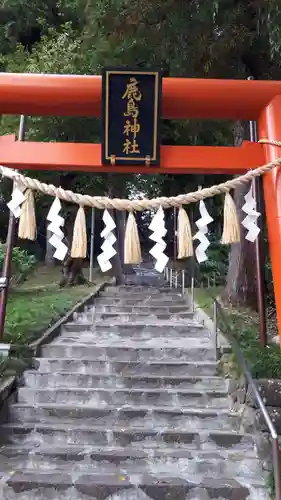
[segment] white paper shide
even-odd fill
[[[14,181],[12,196],[11,200],[7,203],[7,205],[9,209],[13,214],[16,219],[20,217],[21,213],[21,206],[24,200],[25,200],[25,196],[19,184],[15,182]]]
[[[104,241],[101,247],[102,253],[98,255],[97,260],[99,265],[102,272],[105,272],[111,269],[112,267],[110,260],[113,256],[117,254],[117,252],[113,246],[116,241],[116,237],[112,231],[117,227],[114,220],[111,216],[108,210],[104,210],[103,217],[103,221],[105,225],[104,229],[101,233],[101,238],[104,238]]]
[[[64,224],[64,218],[59,215],[61,208],[61,204],[60,199],[56,197],[51,207],[47,216],[47,220],[51,222],[46,229],[54,234],[49,238],[49,242],[56,250],[53,257],[61,261],[63,261],[67,253],[68,248],[63,242],[64,234],[61,228]]]
[[[247,215],[241,224],[249,231],[247,233],[244,238],[251,242],[254,242],[260,233],[260,229],[257,224],[257,218],[261,215],[256,209],[256,201],[253,196],[252,186],[244,198],[246,203],[243,205],[242,209]]]
[[[207,248],[211,245],[207,237],[208,229],[208,225],[214,220],[209,214],[203,200],[201,200],[199,204],[199,210],[201,218],[196,221],[196,225],[198,229],[198,231],[192,239],[197,240],[200,242],[195,251],[195,254],[198,262],[201,263],[208,259],[206,252]]]
[[[149,228],[153,233],[148,238],[155,242],[155,244],[149,252],[156,260],[154,268],[161,273],[164,269],[168,262],[169,258],[165,255],[164,251],[167,245],[163,239],[167,233],[167,229],[165,227],[164,212],[161,206],[155,215],[152,220]]]

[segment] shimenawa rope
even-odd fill
[[[193,192],[171,197],[161,197],[150,199],[145,198],[140,200],[136,199],[130,200],[114,198],[92,196],[75,193],[69,190],[64,190],[53,185],[40,182],[39,180],[23,176],[16,171],[2,166],[0,166],[0,173],[3,176],[19,182],[22,186],[51,196],[60,198],[61,200],[76,204],[100,209],[111,209],[133,211],[142,211],[161,207],[166,208],[174,207],[179,208],[182,206],[221,194],[225,194],[243,184],[247,183],[253,179],[271,171],[274,168],[281,165],[281,157],[273,161],[226,182]],[[260,143],[277,146],[281,146],[281,142],[261,139]]]

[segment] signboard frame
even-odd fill
[[[162,97],[162,71],[110,67],[103,69],[102,78],[102,165],[151,165],[160,166],[160,124]],[[135,107],[136,117],[125,112],[127,103],[132,112],[132,95],[136,96]],[[122,78],[123,83],[126,76],[127,85],[122,87],[124,92],[121,97],[117,76]],[[123,111],[122,122],[124,127],[120,132],[120,97],[124,101],[121,107]],[[132,140],[128,136],[128,128],[134,131]],[[114,84],[118,89],[118,95],[114,96]],[[142,102],[140,98],[145,93],[146,102]],[[125,99],[126,91],[131,99]],[[119,99],[116,105],[114,98]],[[128,119],[133,117],[133,123]],[[119,110],[115,110],[119,105]],[[152,88],[151,81],[154,83]],[[148,98],[152,96],[153,100]]]

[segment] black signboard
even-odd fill
[[[161,73],[150,71],[135,71],[127,69],[104,69],[103,76],[103,132],[102,155],[102,164],[124,165],[128,164],[159,165],[160,161],[159,128],[161,101]]]

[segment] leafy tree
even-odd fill
[[[30,7],[22,0],[8,0],[0,4],[0,64],[5,71],[24,72],[86,74],[99,73],[104,65],[124,65],[142,67],[155,67],[163,70],[165,75],[208,78],[246,78],[251,75],[258,79],[265,78],[280,78],[280,62],[281,40],[280,23],[281,9],[278,0],[252,0],[206,0],[202,1],[166,0],[111,0],[36,0]],[[40,179],[82,192],[126,196],[133,189],[143,191],[152,196],[160,194],[169,195],[196,189],[198,185],[209,185],[222,180],[217,176],[131,176],[85,175],[80,174],[36,172]],[[162,120],[162,143],[167,144],[196,144],[221,145],[237,143],[240,138],[235,125],[229,122],[206,122],[195,120],[185,120],[181,122]],[[40,140],[96,142],[100,141],[98,120],[81,118],[34,117],[29,119],[27,139]],[[6,116],[1,119],[1,134],[17,130],[18,121],[16,117]],[[248,300],[248,294],[241,291],[244,286],[238,278],[231,299],[244,302]],[[214,199],[212,208],[218,219],[213,229],[217,234],[220,230],[222,206],[221,199]],[[252,261],[251,248],[241,248],[242,276],[248,262]],[[38,204],[38,218],[43,221],[50,201],[42,198]],[[243,195],[237,190],[236,194],[239,205]],[[6,183],[2,183],[1,192],[5,195]],[[230,254],[230,268],[234,259],[232,250]],[[245,250],[250,257],[244,258]]]

